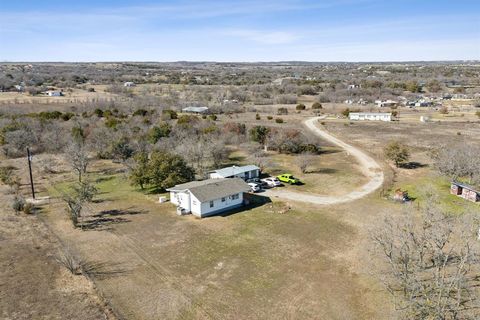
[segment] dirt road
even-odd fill
[[[319,137],[324,139],[342,148],[351,155],[356,158],[363,174],[369,179],[369,182],[356,190],[341,196],[326,196],[303,193],[278,189],[273,189],[267,190],[264,194],[270,197],[276,197],[289,200],[305,202],[322,205],[327,205],[343,203],[359,199],[371,193],[379,188],[383,183],[384,179],[384,175],[380,165],[374,159],[358,149],[338,139],[316,125],[322,117],[317,117],[306,120],[304,123],[306,127]]]

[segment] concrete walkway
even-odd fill
[[[321,205],[327,205],[343,203],[359,199],[364,197],[381,187],[384,181],[384,174],[379,164],[374,159],[358,149],[338,139],[316,125],[324,117],[316,117],[305,120],[304,125],[316,135],[342,148],[351,155],[356,158],[361,169],[363,175],[369,178],[369,182],[365,184],[356,190],[341,196],[325,196],[278,189],[269,189],[263,194],[270,197],[276,197],[288,200],[306,202]]]

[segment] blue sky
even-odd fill
[[[213,1],[142,1],[110,0],[58,1],[0,0],[0,61],[273,61],[392,61],[480,59],[480,0],[305,0]]]

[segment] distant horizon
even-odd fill
[[[480,2],[473,0],[427,0],[423,1],[409,0],[265,0],[261,2],[252,0],[206,0],[201,2],[192,0],[86,0],[74,3],[68,1],[54,0],[43,2],[31,0],[2,3],[0,10],[0,61],[75,62],[136,61],[172,62],[177,61],[253,62],[290,61],[347,62],[459,61],[480,60]]]
[[[300,60],[258,61],[228,61],[206,60],[174,60],[170,61],[138,60],[114,60],[110,61],[106,60],[92,61],[35,61],[8,60],[0,61],[0,64],[5,63],[30,63],[35,64],[62,63],[66,64],[87,63],[219,63],[256,64],[293,63],[304,63],[313,64],[317,63],[320,64],[324,63],[331,64],[341,63],[354,64],[372,64],[397,63],[401,64],[414,63],[444,63],[467,62],[471,62],[480,63],[480,59],[459,59],[457,60],[415,60],[407,61],[409,60],[399,61],[392,60],[378,61],[316,61]]]

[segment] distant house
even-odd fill
[[[124,85],[124,87],[134,87],[137,85],[133,82],[125,82]]]
[[[192,113],[199,114],[207,113],[209,109],[208,107],[201,107],[191,106],[182,109],[182,112],[188,113]]]
[[[349,119],[353,121],[366,121],[364,120],[373,121],[385,121],[387,122],[392,121],[393,118],[392,113],[368,113],[350,112],[349,115]]]
[[[471,186],[461,183],[456,182],[452,182],[451,185],[450,192],[451,194],[456,195],[470,201],[475,202],[479,202],[480,200],[480,191],[475,190],[475,188]]]
[[[250,188],[246,182],[239,178],[230,179],[226,178],[224,179],[210,179],[202,181],[195,181],[177,185],[166,190],[170,192],[170,201],[177,206],[177,213],[181,215],[191,213],[200,218],[224,212],[244,205],[244,193],[249,192]]]
[[[375,103],[377,106],[378,107],[393,107],[398,106],[398,101],[392,100],[376,100]]]
[[[228,100],[230,99],[227,99],[223,100],[223,103],[226,104],[237,104],[238,102],[238,100],[234,99]]]
[[[47,91],[44,93],[48,96],[56,97],[61,96],[63,96],[63,92],[59,91]]]
[[[360,88],[360,86],[356,84],[349,84],[347,88],[350,90],[352,90]]]
[[[220,169],[209,172],[209,178],[213,179],[226,178],[241,178],[245,180],[256,178],[260,177],[260,168],[254,165],[248,165],[246,166],[233,166]]]
[[[21,92],[25,91],[24,90],[24,86],[22,85],[15,85],[15,87],[16,91]]]

